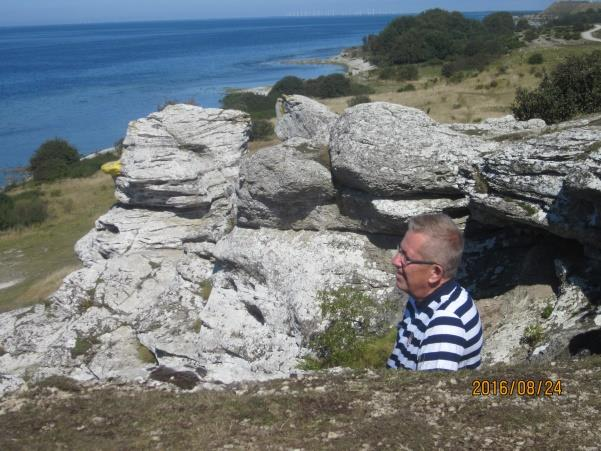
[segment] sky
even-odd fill
[[[61,24],[136,21],[256,17],[299,15],[355,14],[362,13],[413,13],[437,7],[449,10],[468,11],[497,10],[543,10],[553,1],[549,0],[523,0],[513,1],[491,0],[484,2],[480,0],[373,0],[369,1],[365,0],[0,0],[0,26],[42,25]]]

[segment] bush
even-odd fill
[[[275,83],[275,85],[271,89],[268,96],[274,96],[278,97],[283,94],[304,94],[305,91],[304,82],[302,79],[295,76],[287,76]]]
[[[42,222],[48,217],[47,204],[41,197],[40,191],[27,191],[14,196],[10,196],[0,192],[0,230],[5,230],[11,228],[28,226],[33,224]]]
[[[331,291],[322,291],[318,293],[318,301],[320,302],[322,315],[329,323],[324,332],[317,334],[310,340],[309,347],[314,351],[316,358],[307,358],[306,366],[313,369],[340,366],[356,368],[373,367],[383,367],[394,345],[396,330],[389,326],[388,318],[392,316],[395,309],[395,302],[378,303],[367,295],[352,288],[346,287]]]
[[[397,89],[397,92],[404,92],[415,91],[416,89],[414,85],[412,84],[407,84],[402,86]]]
[[[250,114],[253,119],[265,119],[275,117],[275,104],[278,97],[261,95],[249,92],[230,92],[224,96],[221,100],[222,107],[225,109],[234,109],[244,111]]]
[[[74,164],[80,160],[79,152],[64,139],[57,138],[45,141],[35,152],[31,158],[29,168],[35,181],[48,181],[53,180],[67,176],[69,166]]]
[[[527,61],[528,64],[533,65],[542,64],[544,60],[543,57],[544,56],[540,53],[534,53],[530,55]]]
[[[528,29],[524,34],[524,39],[528,42],[530,42],[537,38],[539,34],[538,33],[535,29]]]
[[[370,103],[371,101],[370,97],[366,95],[359,95],[353,97],[347,101],[347,105],[350,107],[354,106],[359,104]]]
[[[519,88],[516,92],[516,97],[512,106],[512,111],[515,117],[520,120],[527,120],[533,118],[542,118],[548,123],[555,123],[569,119],[578,114],[589,114],[601,111],[601,51],[595,51],[589,54],[569,57],[555,67],[550,75],[544,74],[539,86],[531,91]]]
[[[250,140],[253,141],[267,139],[272,137],[274,133],[274,128],[272,124],[269,120],[262,119],[252,120],[251,133]]]

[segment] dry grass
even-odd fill
[[[0,403],[0,449],[257,449],[440,449],[446,447],[468,449],[596,449],[601,439],[597,416],[601,403],[601,359],[596,356],[578,361],[563,361],[551,366],[501,366],[478,371],[442,372],[368,371],[362,370],[335,374],[322,372],[299,378],[262,383],[226,386],[223,391],[172,392],[144,389],[136,385],[78,388],[72,381],[54,380],[30,391],[4,398]],[[494,380],[561,380],[562,393],[550,396],[472,395],[475,378]]]
[[[79,179],[69,179],[35,186],[29,183],[14,191],[21,191],[37,188],[43,193],[44,198],[48,203],[49,217],[43,224],[0,233],[0,280],[25,279],[18,284],[0,291],[0,312],[33,304],[42,301],[58,288],[63,278],[72,271],[80,266],[73,250],[75,242],[92,228],[95,220],[109,209],[115,201],[113,191],[114,187],[111,177],[99,172],[92,177]]]
[[[559,62],[569,55],[579,54],[601,48],[601,44],[577,42],[549,48],[550,47],[533,45],[527,48],[518,49],[503,57],[480,73],[474,72],[458,83],[453,83],[440,76],[440,66],[427,66],[420,68],[420,79],[412,82],[403,82],[380,80],[373,76],[361,81],[370,85],[376,92],[370,95],[371,101],[384,101],[417,108],[427,113],[436,121],[445,123],[456,122],[477,122],[486,118],[503,116],[511,113],[511,105],[515,97],[517,87],[530,88],[537,86],[544,70],[549,71]],[[319,100],[338,114],[347,109],[349,97]],[[527,65],[528,57],[535,52],[542,54],[545,62],[541,65]],[[398,88],[410,83],[416,87],[416,91],[397,92]]]

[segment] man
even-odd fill
[[[454,280],[463,253],[463,237],[461,232],[449,217],[443,214],[419,215],[410,219],[408,229],[392,261],[396,269],[396,286],[409,295],[403,319],[398,326],[397,342],[387,363],[387,367],[417,370],[454,370],[479,367],[481,360],[480,356],[483,340],[481,323],[477,309],[469,293]]]

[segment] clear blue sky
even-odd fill
[[[486,2],[471,0],[426,0],[422,1],[384,0],[369,1],[365,0],[0,0],[0,26],[132,21],[224,18],[247,17],[284,16],[291,14],[354,14],[364,12],[389,13],[413,13],[436,7],[449,10],[470,11],[495,10],[540,10],[551,4],[553,0],[532,0],[510,1],[493,0]]]

